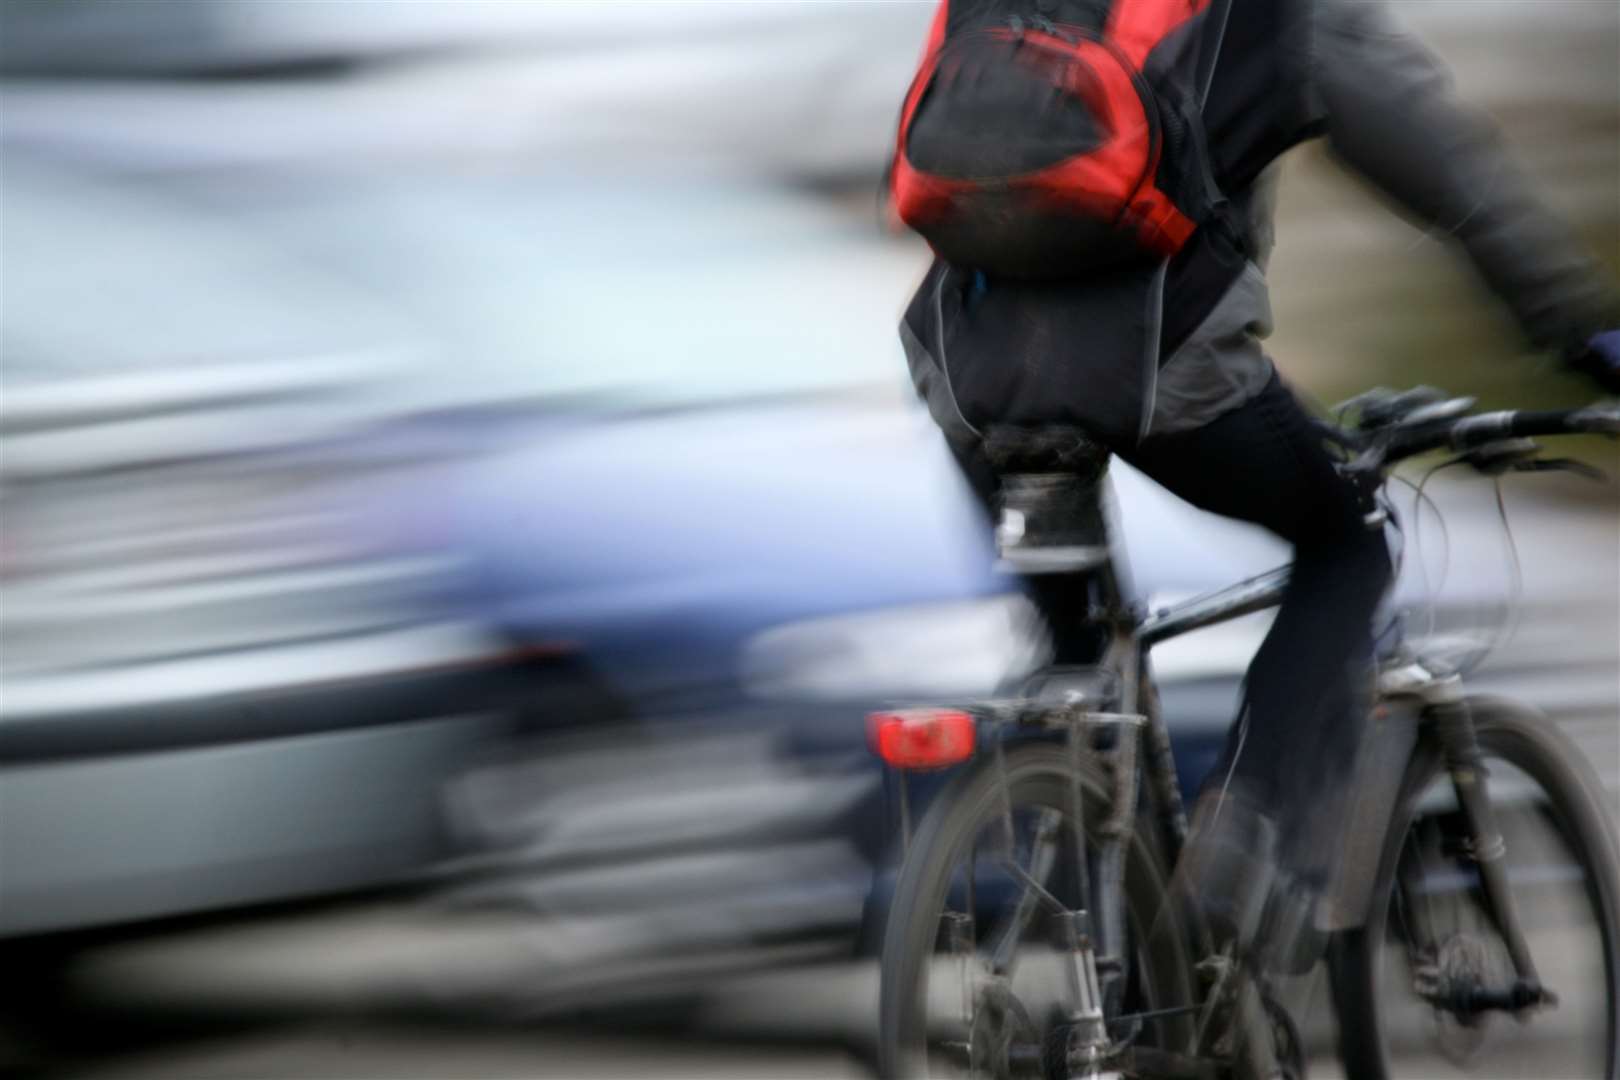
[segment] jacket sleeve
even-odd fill
[[[1535,346],[1553,349],[1581,343],[1597,330],[1620,325],[1620,296],[1604,270],[1583,251],[1570,231],[1534,197],[1527,179],[1510,158],[1489,118],[1457,101],[1444,66],[1424,45],[1398,27],[1383,4],[1372,0],[1306,0],[1312,10],[1310,80],[1331,153],[1390,197],[1423,225],[1449,233],[1462,247],[1489,287],[1508,305]]]

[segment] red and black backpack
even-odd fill
[[[1022,278],[1071,277],[1114,262],[1174,256],[1221,201],[1210,171],[1201,111],[1230,0],[941,0],[918,73],[904,101],[889,184],[895,210],[945,261],[997,275]]]

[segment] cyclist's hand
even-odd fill
[[[1602,332],[1592,337],[1584,347],[1573,350],[1570,356],[1570,367],[1594,379],[1607,394],[1620,394],[1620,329]]]

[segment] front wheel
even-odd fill
[[[1336,942],[1331,964],[1340,1016],[1340,1048],[1348,1076],[1360,1078],[1569,1077],[1616,1079],[1620,997],[1620,885],[1615,838],[1600,784],[1576,748],[1544,715],[1494,699],[1471,702],[1490,800],[1505,847],[1503,875],[1541,983],[1556,995],[1556,1004],[1513,1010],[1475,1004],[1514,985],[1515,972],[1502,936],[1492,919],[1461,811],[1439,748],[1426,740],[1413,760],[1384,848],[1369,923]]]
[[[1082,779],[1092,894],[1086,905],[1079,904],[1068,757],[1061,746],[1037,742],[1006,750],[1006,799],[993,757],[977,763],[936,797],[908,848],[885,930],[881,967],[880,1064],[882,1076],[1067,1077],[1064,1060],[1072,942],[1038,895],[1042,890],[1069,908],[1087,906],[1096,913],[1101,883],[1096,868],[1096,831],[1107,815],[1106,775],[1089,760],[1083,764]],[[1185,955],[1174,932],[1156,933],[1151,951],[1144,944],[1165,910],[1167,872],[1154,825],[1144,813],[1127,840],[1124,861],[1125,970],[1104,982],[1105,1015],[1114,1020],[1123,1014],[1182,1007],[1190,1001]],[[1185,1017],[1171,1016],[1111,1026],[1111,1035],[1139,1046],[1169,1047],[1187,1038]]]

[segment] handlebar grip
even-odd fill
[[[1584,429],[1578,422],[1582,410],[1555,410],[1551,411],[1521,411],[1516,413],[1512,425],[1512,434],[1516,437],[1531,437],[1541,435],[1553,435],[1577,433]]]
[[[1551,410],[1547,411],[1501,411],[1478,414],[1461,419],[1452,425],[1448,434],[1451,445],[1459,449],[1471,448],[1502,439],[1569,434],[1592,429],[1580,422],[1585,410]]]

